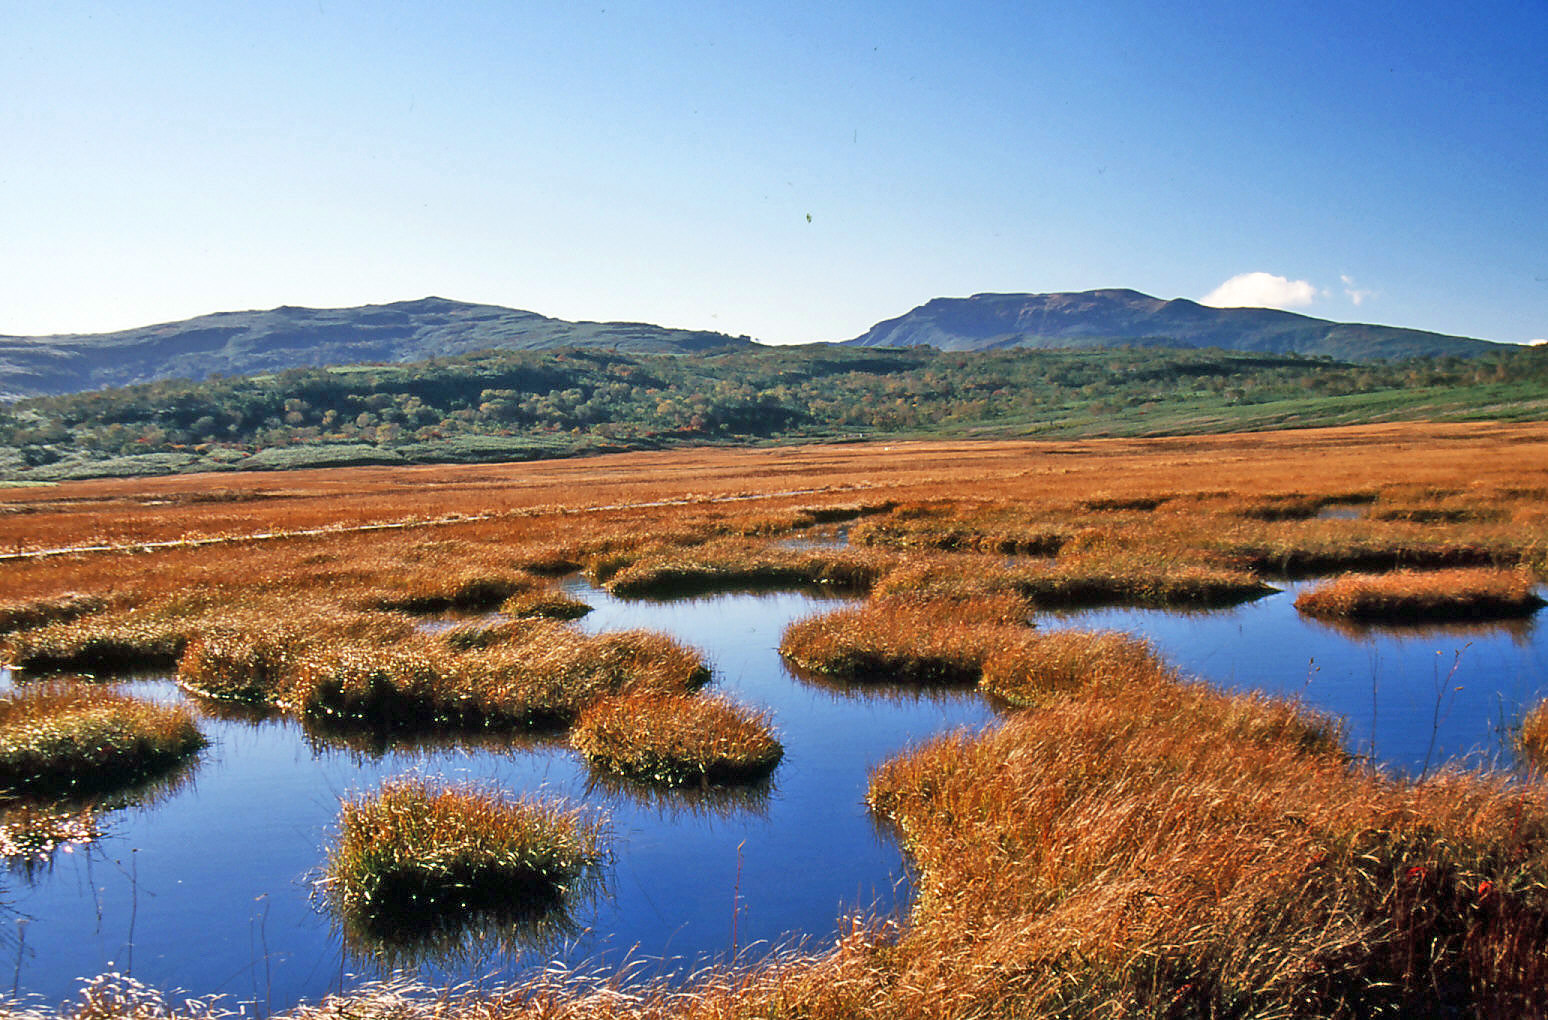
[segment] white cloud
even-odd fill
[[[1374,296],[1375,292],[1371,290],[1356,288],[1354,279],[1348,275],[1341,275],[1341,280],[1345,287],[1345,294],[1355,306],[1360,306],[1366,298]]]
[[[1548,346],[1548,338],[1537,339],[1526,341],[1526,344],[1530,346]]]
[[[1310,304],[1318,297],[1318,291],[1310,282],[1303,280],[1292,280],[1265,272],[1249,272],[1232,277],[1201,299],[1200,303],[1216,307],[1298,307]]]

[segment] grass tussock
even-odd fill
[[[1052,697],[1098,687],[1109,690],[1131,684],[1155,686],[1175,682],[1175,673],[1147,642],[1124,633],[1064,630],[1041,634],[1030,634],[1021,640],[1003,645],[984,660],[980,686],[988,693],[1016,707],[1032,707]]]
[[[479,921],[515,924],[562,909],[566,899],[594,877],[602,859],[601,825],[558,803],[510,797],[477,787],[412,777],[390,780],[376,793],[342,801],[338,837],[328,854],[322,888],[326,900],[341,919],[348,935],[370,939],[405,937],[421,942],[429,932],[447,934]]]
[[[190,622],[175,612],[134,610],[123,612],[88,616],[69,621],[52,623],[10,635],[5,642],[6,656],[13,666],[35,672],[73,671],[86,673],[175,666],[191,636]]]
[[[1484,569],[1455,569],[1427,572],[1403,571],[1380,575],[1351,575],[1305,590],[1297,598],[1294,605],[1301,613],[1319,618],[1360,622],[1419,623],[1431,621],[1508,619],[1530,615],[1546,603],[1535,592],[1535,579],[1527,572]]]
[[[686,549],[667,550],[635,559],[613,571],[605,585],[613,594],[628,597],[667,597],[725,591],[820,587],[853,592],[866,591],[882,574],[888,562],[878,554],[852,549],[793,549],[746,542],[727,542]]]
[[[1051,556],[1059,552],[1069,537],[1069,530],[1056,524],[1029,522],[997,516],[988,520],[968,517],[913,516],[904,513],[859,523],[850,529],[849,538],[852,545],[911,550],[927,549],[954,552],[975,552],[1008,555]]]
[[[916,1002],[921,1016],[1540,1016],[1548,977],[1548,806],[1540,792],[1455,772],[1413,785],[1354,771],[1283,703],[1229,697],[1191,686],[1158,688],[1129,687],[1111,697],[1054,699],[981,737],[947,737],[884,766],[873,776],[870,803],[899,824],[924,876],[911,927],[892,957],[901,964],[894,989],[930,989],[940,1000]]]
[[[0,634],[38,627],[49,623],[70,621],[93,613],[101,612],[109,606],[109,599],[101,595],[68,592],[41,598],[7,600],[0,603]]]
[[[142,701],[114,688],[57,683],[29,685],[0,696],[0,786],[14,794],[56,796],[71,793],[125,786],[183,760],[204,746],[205,742],[187,709]]]
[[[779,763],[784,750],[773,734],[767,717],[715,696],[643,692],[601,700],[582,713],[572,732],[571,741],[593,767],[638,781],[669,786],[710,785],[751,782],[763,778]]]
[[[1543,701],[1532,707],[1523,718],[1516,739],[1517,748],[1533,766],[1541,770],[1548,770],[1548,701]]]
[[[500,613],[520,618],[534,618],[560,620],[570,620],[577,619],[591,612],[593,607],[583,601],[556,590],[544,588],[518,593],[505,600],[499,607]]]
[[[1021,567],[1015,573],[1015,588],[1037,607],[1047,609],[1106,604],[1175,607],[1181,606],[1204,607],[1225,606],[1259,597],[1274,591],[1251,572],[1204,563],[1181,561],[1164,556],[1123,553],[1106,555],[1089,553],[1046,564]]]
[[[779,647],[780,654],[801,670],[839,681],[897,681],[928,684],[968,685],[978,682],[984,660],[995,648],[1018,639],[1025,630],[1026,605],[1013,595],[1002,595],[959,600],[887,598],[798,620],[785,629]]]
[[[417,729],[441,726],[470,729],[563,727],[599,698],[634,690],[687,691],[705,682],[710,674],[697,653],[665,636],[644,631],[625,631],[589,636],[559,624],[535,622],[526,627],[502,629],[493,643],[459,652],[444,642],[426,638],[385,649],[369,646],[323,649],[298,657],[282,698],[284,706],[305,716],[379,727]]]

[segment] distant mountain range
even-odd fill
[[[547,349],[572,346],[610,348],[633,353],[691,353],[752,346],[750,337],[632,323],[571,322],[521,310],[428,297],[421,300],[338,309],[283,307],[265,311],[228,312],[112,333],[0,338],[0,398],[63,393],[163,379],[266,373],[294,367],[377,362],[406,362],[485,349]],[[1130,290],[1111,289],[1059,294],[981,294],[966,298],[939,298],[873,327],[847,345],[904,347],[926,345],[952,351],[1134,345],[1219,348],[1279,354],[1326,355],[1347,361],[1445,355],[1474,356],[1501,348],[1487,341],[1377,325],[1338,323],[1271,309],[1207,307],[1185,299],[1165,301]]]
[[[405,362],[488,349],[543,349],[572,346],[605,347],[633,353],[685,353],[752,344],[750,338],[637,323],[571,322],[521,310],[428,297],[420,300],[338,309],[283,307],[265,311],[223,312],[180,321],[103,334],[74,334],[34,337],[0,336],[0,396],[63,393],[170,378],[202,379],[212,374],[245,375],[296,367],[373,362]]]
[[[1489,341],[1379,325],[1340,323],[1268,308],[1216,308],[1185,299],[1163,300],[1128,289],[1104,289],[1071,293],[1031,294],[977,294],[968,298],[936,298],[899,317],[879,323],[846,344],[877,347],[931,346],[951,351],[974,351],[1014,347],[1037,348],[1101,347],[1139,344],[1178,347],[1217,347],[1239,351],[1333,357],[1344,361],[1451,355],[1465,357],[1497,351],[1503,346]]]

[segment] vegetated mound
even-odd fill
[[[718,348],[751,346],[749,337],[625,322],[573,322],[516,309],[429,297],[418,300],[328,310],[286,306],[269,310],[226,312],[110,333],[22,337],[0,336],[0,397],[64,393],[164,379],[270,372],[297,367],[374,362],[403,362],[488,349],[546,349],[562,347],[597,347],[636,352],[686,353]]]
[[[1502,346],[1489,341],[1373,324],[1340,323],[1268,308],[1212,308],[1187,299],[1163,300],[1128,289],[1104,289],[1073,293],[1028,294],[978,294],[965,298],[936,298],[898,317],[881,322],[847,344],[874,347],[930,346],[953,351],[974,351],[1012,347],[1052,348],[1129,346],[1212,347],[1260,353],[1317,355],[1352,360],[1388,359],[1421,356],[1478,356],[1498,350]]]

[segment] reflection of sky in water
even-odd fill
[[[558,738],[529,738],[404,746],[307,734],[293,721],[234,711],[213,712],[201,723],[212,742],[186,783],[150,806],[115,806],[98,814],[106,838],[32,870],[13,869],[0,880],[0,965],[19,966],[19,988],[58,1002],[75,992],[78,977],[119,969],[156,986],[230,995],[277,1008],[375,974],[371,962],[342,951],[340,937],[308,897],[342,796],[408,770],[495,783],[507,790],[564,797],[608,816],[613,854],[600,896],[574,911],[580,933],[559,949],[568,963],[611,965],[626,957],[646,959],[644,976],[729,950],[734,909],[738,948],[802,933],[824,941],[848,907],[896,909],[903,864],[892,840],[878,833],[862,802],[869,768],[934,732],[985,723],[992,714],[972,692],[827,685],[792,679],[773,650],[786,623],[837,603],[802,594],[735,595],[666,603],[619,601],[574,579],[566,587],[598,608],[576,624],[587,631],[642,627],[670,632],[708,655],[722,691],[771,713],[787,752],[768,784],[743,793],[655,793],[593,776]],[[1348,717],[1351,746],[1407,770],[1477,750],[1492,760],[1502,752],[1502,731],[1548,691],[1544,629],[1527,621],[1510,627],[1344,633],[1296,614],[1289,591],[1224,611],[1184,615],[1150,610],[1094,610],[1043,619],[1041,626],[1113,627],[1143,633],[1187,672],[1235,688],[1257,688],[1295,696]],[[479,979],[547,959],[473,944],[455,964],[421,967],[432,982]],[[181,696],[165,679],[139,679],[132,690],[162,700]]]
[[[1292,604],[1306,583],[1283,584],[1284,591],[1228,610],[1183,614],[1155,610],[1113,609],[1085,611],[1044,618],[1042,627],[1120,628],[1152,639],[1165,656],[1186,672],[1233,689],[1257,689],[1302,699],[1308,704],[1347,718],[1348,746],[1391,767],[1414,773],[1445,760],[1464,758],[1475,764],[1513,764],[1509,732],[1528,707],[1548,694],[1548,629],[1531,619],[1495,625],[1387,628],[1341,628],[1301,617]]]
[[[878,833],[862,802],[869,768],[934,732],[984,723],[992,714],[971,691],[917,699],[839,693],[792,679],[773,650],[787,622],[836,604],[805,595],[736,595],[665,604],[622,602],[573,581],[573,591],[599,607],[578,625],[589,631],[640,627],[668,631],[704,652],[716,670],[716,685],[734,698],[770,711],[787,753],[769,783],[742,796],[714,791],[663,795],[595,778],[561,740],[478,741],[450,746],[386,746],[357,738],[351,745],[304,731],[293,720],[214,711],[200,723],[211,742],[187,785],[155,806],[122,808],[99,816],[107,837],[94,847],[58,854],[32,877],[13,870],[1,879],[0,966],[19,967],[19,988],[57,1002],[74,994],[78,978],[118,969],[156,986],[284,1005],[375,974],[371,962],[342,952],[340,937],[308,898],[343,796],[409,770],[496,783],[505,790],[563,797],[607,815],[612,854],[603,894],[574,912],[582,932],[560,950],[570,963],[613,964],[625,957],[694,959],[728,951],[735,908],[738,948],[804,934],[825,941],[849,907],[895,909],[903,866],[894,842]],[[472,947],[455,965],[422,967],[422,976],[436,981],[477,979],[548,958],[515,959],[496,946]],[[130,690],[157,699],[180,696],[167,680],[139,679]],[[649,963],[645,975],[681,965]]]

